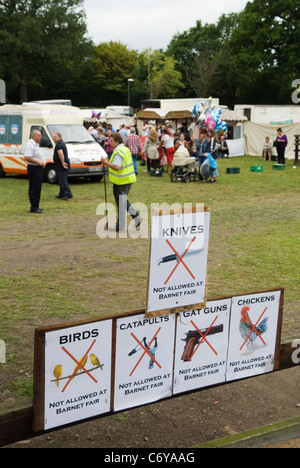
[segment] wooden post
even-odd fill
[[[299,155],[300,139],[300,135],[295,135],[295,158],[294,163],[295,165],[299,163]]]

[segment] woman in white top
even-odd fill
[[[142,136],[144,137],[148,137],[150,132],[150,126],[146,123],[148,122],[143,122],[142,127]]]
[[[270,160],[271,162],[272,151],[273,143],[268,136],[264,138],[266,139],[265,140],[263,144],[263,157],[265,161]]]
[[[164,146],[165,151],[167,158],[167,173],[169,168],[173,161],[174,157],[175,148],[174,147],[174,137],[169,129],[165,129],[163,134],[161,138],[161,146]]]

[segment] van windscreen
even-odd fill
[[[62,135],[62,139],[66,144],[69,143],[83,144],[84,143],[91,143],[96,142],[83,125],[76,125],[70,124],[68,125],[58,124],[56,125],[48,125],[47,127],[52,137],[57,132]]]

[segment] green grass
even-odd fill
[[[32,375],[33,340],[36,327],[132,311],[145,307],[150,239],[99,239],[96,234],[96,227],[100,217],[96,215],[97,206],[104,201],[104,184],[80,180],[71,182],[74,199],[67,203],[54,199],[58,191],[57,186],[43,185],[42,198],[43,215],[29,215],[28,184],[27,178],[8,176],[0,181],[1,228],[0,241],[1,254],[0,259],[0,339],[5,340],[7,349],[7,364],[0,364],[0,397],[23,393],[20,382],[24,381],[24,393],[28,395],[28,381]],[[144,203],[149,209],[152,203],[204,203],[211,208],[211,222],[208,273],[208,298],[282,286],[286,289],[283,326],[283,336],[294,336],[300,332],[298,313],[300,277],[299,255],[300,225],[300,166],[294,169],[291,160],[284,171],[274,171],[270,162],[262,163],[261,158],[239,157],[219,161],[219,175],[217,184],[171,182],[167,173],[161,178],[151,177],[140,168],[138,181],[133,187],[129,197],[132,203]],[[265,170],[260,173],[249,172],[251,165],[262,165]],[[226,167],[240,167],[240,174],[226,174]],[[108,182],[109,202],[113,201],[111,186]]]

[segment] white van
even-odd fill
[[[45,172],[45,180],[52,185],[57,181],[56,173],[53,161],[53,153],[55,145],[53,138],[54,133],[59,132],[67,146],[71,167],[68,177],[86,177],[101,180],[105,170],[101,162],[101,157],[107,157],[106,151],[96,142],[83,125],[83,117],[79,108],[65,105],[51,105],[28,103],[21,105],[5,105],[0,107],[0,178],[8,174],[27,174],[27,166],[23,156],[24,146],[31,136],[32,130],[37,129],[42,132],[42,139],[40,146],[46,159]]]

